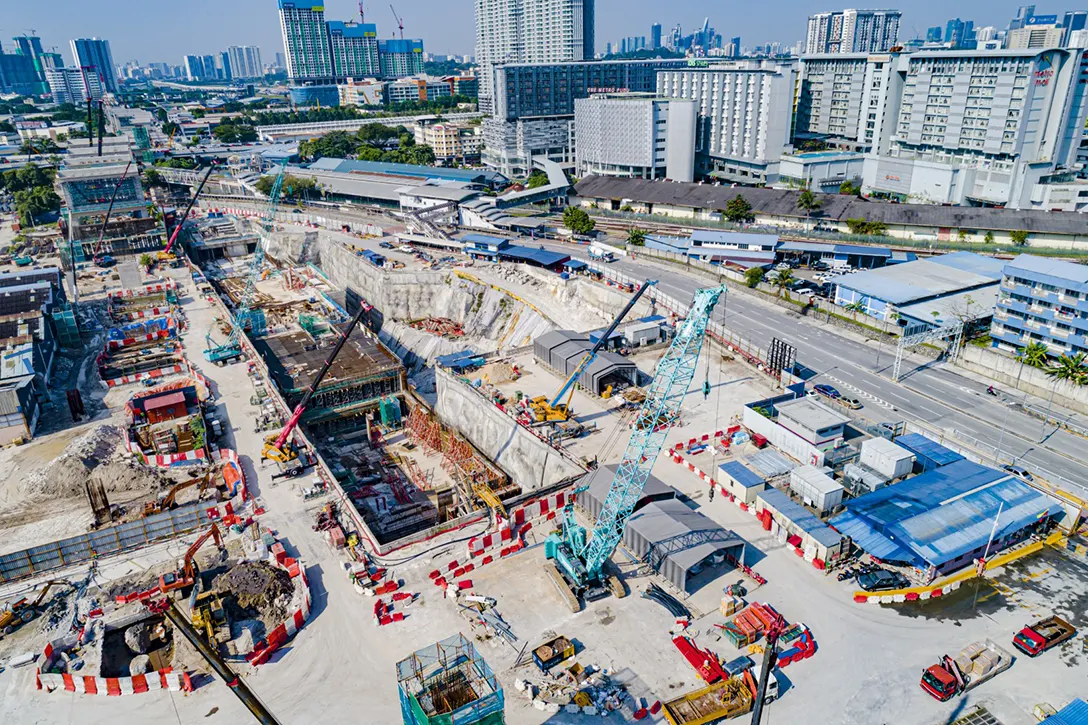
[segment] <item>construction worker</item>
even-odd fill
[[[713,501],[714,500],[715,492],[715,487],[713,483],[710,484],[709,493],[709,501]]]

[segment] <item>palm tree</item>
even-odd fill
[[[866,307],[864,303],[859,300],[850,303],[843,306],[845,310],[853,312],[853,318],[856,322],[857,313],[866,311]]]
[[[1028,345],[1019,349],[1017,355],[1017,359],[1023,364],[1036,368],[1044,368],[1048,362],[1048,348],[1044,343],[1038,342],[1033,342]]]
[[[788,287],[797,281],[793,274],[787,270],[781,270],[774,280],[774,284],[778,289],[778,295],[781,296],[783,290],[787,290],[786,295],[787,299],[789,299]]]
[[[1088,365],[1086,365],[1086,353],[1080,352],[1073,355],[1064,354],[1051,366],[1046,369],[1046,374],[1058,380],[1062,380],[1077,385],[1088,384]]]
[[[821,207],[821,201],[815,196],[811,190],[806,189],[801,192],[796,201],[796,207],[805,212],[806,217],[811,217],[812,213]]]

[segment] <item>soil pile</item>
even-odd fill
[[[294,593],[294,586],[290,576],[286,571],[263,562],[242,562],[215,580],[214,587],[220,591],[232,595],[236,604],[242,609],[255,612],[262,623],[269,628],[273,628],[283,621],[293,610],[291,606]]]
[[[160,473],[132,459],[125,446],[124,433],[118,426],[103,424],[70,443],[59,456],[44,467],[28,475],[22,486],[25,493],[39,497],[65,498],[86,495],[86,482],[102,482],[107,492],[152,492],[171,482]]]

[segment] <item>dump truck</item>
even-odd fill
[[[972,643],[962,650],[955,658],[945,655],[936,663],[923,671],[920,682],[922,689],[939,701],[947,701],[970,690],[991,679],[1010,667],[1012,663],[1011,654],[988,638],[983,642]]]
[[[1035,657],[1047,650],[1075,636],[1078,631],[1075,627],[1063,619],[1057,616],[1051,616],[1024,627],[1013,638],[1014,647],[1030,657]]]
[[[738,717],[751,711],[754,700],[755,682],[748,671],[742,677],[725,679],[703,688],[696,690],[664,703],[662,709],[665,719],[671,725],[704,725],[725,719]]]

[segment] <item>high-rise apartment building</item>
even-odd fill
[[[495,82],[494,67],[508,63],[551,63],[587,60],[594,58],[594,0],[475,0],[476,33],[476,61],[480,67],[480,108],[487,113],[492,111]]]
[[[904,83],[896,126],[887,155],[866,157],[863,185],[869,194],[924,202],[979,205],[1004,205],[1010,208],[1030,208],[1032,188],[1044,177],[1075,165],[1088,111],[1088,70],[1082,49],[951,51],[921,51],[895,59]]]
[[[247,79],[263,77],[264,73],[259,46],[232,46],[227,49],[232,79]]]
[[[696,151],[696,173],[728,181],[753,184],[770,182],[777,173],[777,163],[782,154],[791,147],[791,139],[794,93],[799,67],[797,60],[747,60],[712,63],[705,67],[689,67],[665,69],[658,72],[657,95],[666,98],[687,98],[696,102],[699,114]]]
[[[795,141],[820,140],[850,150],[883,153],[887,151],[895,129],[903,83],[902,75],[895,72],[895,54],[827,54],[803,57],[800,72],[794,128]]]
[[[324,0],[279,0],[280,21],[285,50],[288,76],[294,83],[331,83],[335,78],[328,28],[324,16]]]
[[[198,81],[207,78],[202,56],[188,55],[183,57],[183,70],[185,79],[191,81]]]
[[[217,79],[228,81],[233,80],[233,67],[230,59],[230,55],[227,51],[223,51],[216,54],[215,59],[215,74]]]
[[[329,21],[328,24],[333,64],[337,78],[353,78],[376,77],[382,73],[379,57],[379,44],[376,25]]]
[[[875,52],[885,52],[897,44],[901,13],[897,10],[848,10],[820,13],[809,16],[805,47],[805,54]]]
[[[98,75],[91,72],[85,72],[78,68],[47,68],[44,72],[54,103],[80,105],[89,97],[95,100],[102,98],[103,94],[103,88]]]
[[[380,40],[378,45],[381,77],[388,79],[398,79],[423,73],[423,45],[422,40],[398,39]]]
[[[652,94],[602,94],[575,101],[576,172],[578,176],[597,175],[650,179],[661,178],[689,182],[693,180],[697,104],[691,100],[657,98]]]
[[[116,93],[119,89],[116,73],[109,41],[95,38],[89,39],[75,39],[70,41],[75,67],[86,67],[93,66],[100,77],[107,92]]]

